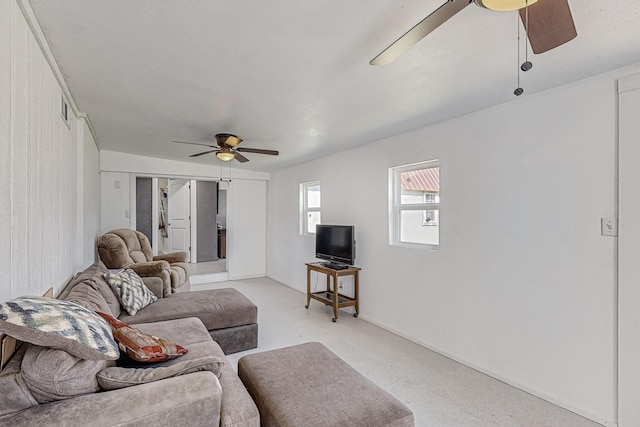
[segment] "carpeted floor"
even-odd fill
[[[233,287],[242,292],[258,306],[259,348],[228,356],[236,369],[238,359],[245,354],[283,347],[311,341],[319,341],[368,378],[394,395],[414,411],[417,426],[436,427],[598,427],[598,424],[481,373],[351,315],[351,309],[341,310],[338,322],[332,323],[331,308],[313,300],[309,309],[305,309],[306,295],[267,278],[261,278],[193,286],[192,290]]]

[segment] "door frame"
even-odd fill
[[[152,185],[154,190],[152,193],[152,228],[154,236],[152,248],[154,256],[158,254],[158,244],[159,240],[158,231],[159,218],[158,213],[158,208],[159,200],[158,193],[159,179],[183,179],[190,181],[191,191],[191,247],[189,263],[197,263],[197,251],[196,247],[197,241],[197,218],[195,186],[195,181],[214,181],[219,183],[220,188],[224,188],[227,192],[228,197],[231,187],[228,183],[228,179],[205,177],[187,177],[179,175],[161,174],[140,174],[132,173],[130,183],[131,228],[136,230],[136,202],[137,198],[135,184],[137,177],[152,178]],[[229,248],[230,242],[227,240],[227,256],[225,259],[225,270],[229,272]],[[232,206],[227,202],[226,213],[228,219],[232,214]],[[230,228],[227,223],[227,230]]]

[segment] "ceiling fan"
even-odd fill
[[[528,36],[533,52],[537,54],[545,52],[561,45],[575,38],[577,34],[569,6],[568,0],[449,0],[416,25],[370,61],[370,65],[382,65],[390,63],[406,52],[410,48],[456,14],[472,3],[483,8],[499,11],[510,11],[519,10],[521,18],[527,30]]]
[[[258,149],[245,147],[237,147],[243,140],[235,135],[226,133],[220,133],[215,135],[217,146],[205,143],[178,141],[171,141],[175,143],[198,145],[206,146],[214,149],[191,155],[188,157],[196,157],[214,152],[219,159],[226,162],[235,159],[242,163],[250,161],[239,152],[273,155],[276,156],[280,153],[275,150]]]

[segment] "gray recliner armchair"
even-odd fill
[[[162,282],[162,296],[166,296],[172,293],[190,290],[189,271],[186,252],[179,252],[154,256],[148,238],[141,232],[128,229],[117,229],[104,234],[97,239],[98,256],[108,269],[129,268],[136,272],[146,282]]]

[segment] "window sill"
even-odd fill
[[[418,243],[400,242],[393,242],[388,244],[391,246],[407,248],[414,249],[431,251],[435,251],[439,250],[440,245],[438,244],[422,244]]]

